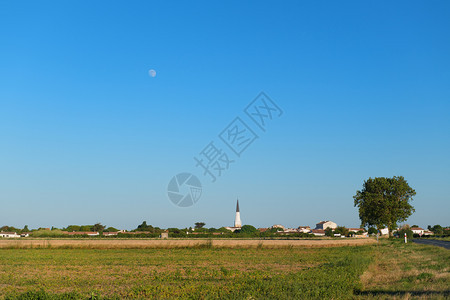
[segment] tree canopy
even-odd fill
[[[254,226],[250,225],[245,225],[241,227],[240,232],[241,233],[251,234],[254,233],[258,232],[258,231]]]
[[[429,226],[428,225],[428,229],[434,233],[434,234],[439,235],[443,234],[444,231],[442,226],[440,225],[434,225],[433,227]]]
[[[152,232],[154,231],[154,227],[152,225],[148,225],[146,221],[143,221],[142,224],[138,225],[138,227],[134,230],[137,231],[147,231]]]
[[[105,226],[100,223],[97,223],[93,225],[91,229],[92,231],[96,232],[103,231],[105,228]]]
[[[416,194],[415,190],[410,187],[404,177],[400,176],[395,176],[392,178],[378,177],[374,178],[370,178],[364,182],[362,190],[356,192],[354,199],[354,206],[359,208],[359,215],[362,226],[376,226],[378,230],[388,227],[391,235],[393,229],[397,226],[397,222],[401,222],[406,221],[409,216],[416,210],[410,203]]]
[[[196,222],[195,224],[195,228],[198,229],[203,228],[206,224],[203,222]]]
[[[344,226],[339,226],[334,230],[334,234],[340,234],[344,236],[349,236],[350,232],[349,233],[349,229]]]

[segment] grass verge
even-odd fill
[[[450,251],[444,248],[412,243],[404,244],[403,242],[394,240],[386,240],[374,247],[374,261],[361,278],[363,289],[356,293],[365,298],[370,298],[383,299],[387,298],[410,299],[446,299],[450,298]]]

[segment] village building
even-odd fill
[[[285,228],[284,226],[279,224],[276,224],[271,227],[273,229],[274,228],[278,228],[283,230],[284,232]]]
[[[384,228],[380,230],[378,231],[380,231],[380,235],[389,235],[389,229],[388,228]]]
[[[285,228],[283,231],[283,233],[297,233],[299,232],[298,229],[292,228]]]
[[[425,231],[423,228],[417,227],[412,227],[410,228],[413,233],[414,234],[423,235]]]
[[[325,231],[322,229],[312,229],[310,233],[316,236],[325,236]]]
[[[328,228],[334,229],[333,230],[337,228],[337,224],[331,221],[322,221],[318,223],[317,222],[315,230],[316,229],[325,230]]]
[[[365,229],[363,228],[348,228],[349,232],[353,232],[356,233],[361,232],[359,231],[365,232]]]
[[[311,230],[310,226],[300,226],[297,228],[298,232],[305,233],[309,233]]]
[[[102,235],[105,236],[117,236],[119,232],[103,232]]]
[[[5,238],[20,238],[20,235],[15,232],[0,232],[0,237]]]

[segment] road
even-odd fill
[[[423,244],[436,246],[443,247],[447,249],[450,249],[450,241],[446,241],[423,239],[413,239],[414,242],[417,243]]]

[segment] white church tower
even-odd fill
[[[240,219],[239,202],[237,198],[236,214],[235,218],[234,227],[238,228],[242,227],[241,219]]]

